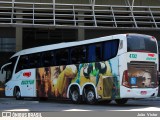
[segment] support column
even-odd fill
[[[79,22],[78,25],[79,26],[78,29],[78,41],[86,39],[85,38],[85,30],[83,26],[84,26],[84,23],[83,22]],[[83,17],[79,17],[78,20],[84,20],[84,18]],[[84,13],[83,12],[79,12],[77,13],[83,15]]]
[[[23,27],[19,26],[18,26],[16,28],[16,52],[22,50],[22,46],[23,36]],[[22,18],[24,17],[20,14],[17,14],[16,17],[17,18],[21,19]],[[19,24],[22,23],[24,22],[21,20],[18,20],[15,22]],[[23,13],[23,11],[21,10],[16,10],[16,13]]]
[[[78,28],[78,41],[83,40],[85,40],[85,32],[84,28]]]
[[[21,27],[16,27],[16,52],[22,50],[22,46],[23,34],[23,28]]]

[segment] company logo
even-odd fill
[[[31,72],[24,72],[23,75],[25,77],[30,77],[31,76]]]
[[[156,54],[150,53],[149,53],[147,58],[145,59],[148,60],[156,60],[155,55]]]
[[[34,84],[34,80],[23,80],[21,83],[21,85],[30,85]]]
[[[155,54],[151,53],[147,55],[150,57],[155,57]]]
[[[2,112],[2,117],[11,117],[11,112]]]
[[[146,60],[152,61],[153,59],[155,62],[156,58],[147,57]]]

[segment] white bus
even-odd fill
[[[107,103],[112,102],[110,101],[115,100],[117,104],[125,104],[128,99],[148,98],[157,96],[158,92],[158,45],[155,37],[147,35],[137,34],[133,34],[121,34],[103,37],[82,41],[55,44],[32,48],[20,51],[15,54],[9,59],[8,63],[2,66],[1,71],[6,72],[5,85],[5,96],[14,96],[17,100],[26,97],[51,98],[65,98],[63,99],[69,98],[74,103],[79,103],[83,101],[89,104],[93,104],[97,101],[103,101]]]

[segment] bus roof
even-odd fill
[[[67,42],[61,43],[48,45],[36,47],[22,50],[14,54],[11,58],[16,56],[29,54],[41,52],[52,50],[54,50],[58,49],[71,47],[75,46],[88,44],[92,43],[101,42],[108,40],[111,40],[113,37],[118,36],[125,36],[128,34],[118,34],[116,35],[107,36],[91,39],[81,41],[69,42]]]

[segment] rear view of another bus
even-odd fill
[[[156,97],[158,93],[158,46],[157,42],[155,37],[146,35],[134,34],[126,34],[126,43],[123,43],[123,45],[127,45],[123,48],[125,48],[125,52],[119,56],[119,62],[120,66],[119,68],[121,81],[120,90],[120,98],[124,99],[135,98],[143,98]]]

